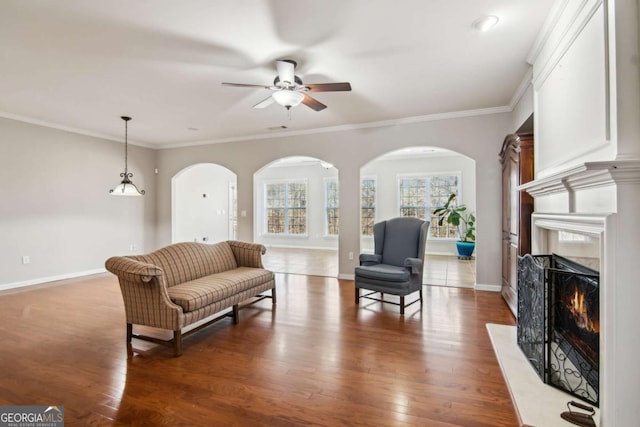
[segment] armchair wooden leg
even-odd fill
[[[173,330],[173,335],[174,353],[175,357],[178,357],[182,355],[182,335],[181,330],[175,330],[174,332]]]
[[[405,307],[405,298],[404,296],[400,296],[400,315],[404,315]]]
[[[355,304],[358,305],[359,305],[360,293],[360,288],[355,287]]]
[[[276,289],[275,287],[271,289],[272,301],[272,305],[275,305],[277,302],[276,293]]]
[[[132,339],[132,325],[131,323],[127,323],[126,337],[127,343],[131,343]]]

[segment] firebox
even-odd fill
[[[551,255],[526,255],[518,259],[518,316],[517,339],[519,346],[537,373],[544,382],[585,400],[599,406],[599,344],[600,340],[599,291],[599,272],[556,254]]]

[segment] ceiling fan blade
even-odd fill
[[[272,86],[261,85],[249,84],[233,83],[223,82],[220,84],[224,85],[236,87],[256,87],[270,89],[271,87]]]
[[[294,60],[285,59],[283,60],[277,60],[276,64],[279,80],[279,81],[287,86],[292,86],[295,82],[295,68],[297,64]]]
[[[270,105],[274,102],[274,98],[271,96],[269,96],[269,97],[265,99],[257,104],[253,106],[253,108],[258,109],[264,108]]]
[[[313,84],[305,84],[304,86],[308,88],[312,92],[317,92],[340,91],[352,91],[350,83],[346,82],[341,83],[335,83]]]
[[[307,94],[305,92],[302,102],[305,105],[311,108],[316,111],[320,111],[326,108],[327,108],[327,106],[321,103]]]

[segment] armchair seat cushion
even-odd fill
[[[355,274],[357,277],[391,282],[408,282],[410,279],[410,272],[408,268],[385,264],[376,264],[378,265],[360,266],[355,268]]]
[[[169,297],[174,303],[180,305],[185,312],[194,311],[230,297],[274,279],[274,274],[268,270],[244,267],[240,267],[233,270],[213,274],[173,286],[167,289]]]

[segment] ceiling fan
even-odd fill
[[[276,66],[278,74],[275,78],[272,86],[222,82],[223,85],[239,87],[256,87],[268,89],[273,91],[272,95],[252,107],[254,108],[264,108],[275,102],[283,106],[288,110],[301,103],[316,111],[320,111],[328,107],[310,96],[307,92],[351,91],[351,86],[349,82],[337,83],[329,83],[303,84],[302,80],[295,73],[296,62],[289,59],[276,60]]]

